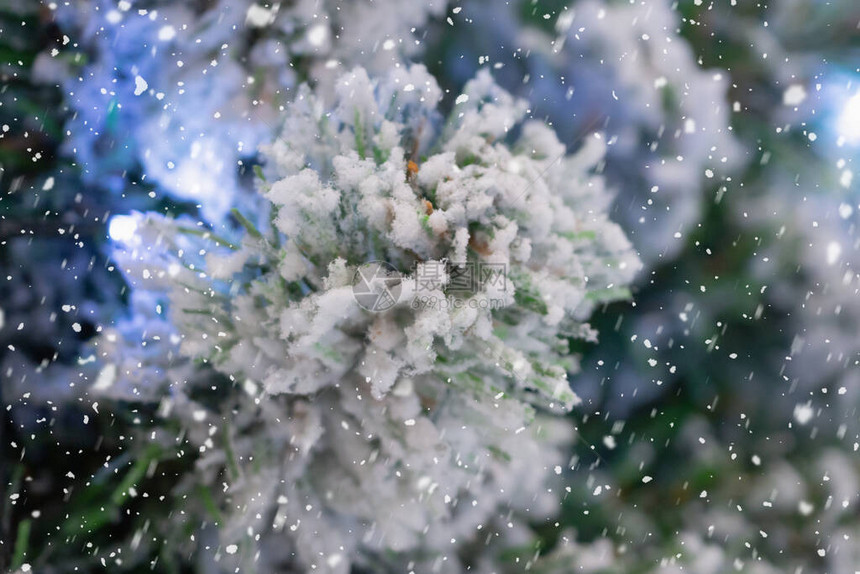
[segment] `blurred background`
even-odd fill
[[[325,94],[338,72],[360,64],[375,73],[409,61],[425,63],[445,90],[448,110],[465,82],[485,67],[506,90],[529,101],[530,116],[550,123],[571,152],[592,132],[603,132],[609,145],[603,171],[615,195],[611,216],[627,231],[644,264],[630,301],[604,306],[593,319],[600,343],[581,345],[582,369],[570,378],[583,403],[570,415],[578,432],[555,523],[536,525],[538,543],[508,550],[503,571],[610,573],[732,572],[849,574],[860,568],[860,287],[857,183],[853,172],[860,145],[860,5],[854,0],[522,0],[404,1],[94,0],[64,1],[6,0],[0,5],[0,429],[0,569],[42,572],[218,572],[207,558],[200,526],[177,492],[194,459],[144,447],[151,429],[165,424],[155,398],[100,399],[88,389],[104,371],[88,343],[106,329],[146,330],[146,321],[112,258],[113,244],[135,234],[134,211],[154,211],[236,228],[230,207],[253,201],[259,145],[271,141],[298,86],[306,81]]]

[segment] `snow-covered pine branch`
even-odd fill
[[[196,403],[184,385],[174,383],[163,412],[173,409],[200,448],[199,472],[220,496],[225,515],[220,534],[231,558],[259,560],[295,562],[318,571],[347,572],[351,562],[402,568],[411,562],[439,563],[440,571],[459,571],[467,544],[519,544],[530,539],[527,523],[544,519],[557,511],[558,491],[546,483],[567,467],[563,446],[575,437],[568,420],[555,416],[577,403],[567,375],[578,368],[568,342],[596,336],[585,322],[596,304],[621,298],[640,265],[622,230],[606,216],[611,197],[597,171],[605,149],[599,135],[591,135],[579,151],[569,155],[548,126],[528,118],[527,105],[498,88],[486,71],[468,84],[445,118],[439,111],[443,93],[423,66],[415,65],[372,80],[360,67],[338,79],[332,107],[305,86],[287,110],[281,137],[267,149],[269,182],[261,182],[263,211],[235,214],[245,229],[222,238],[193,222],[149,214],[140,218],[138,232],[117,258],[136,291],[160,293],[179,338],[179,353],[211,368],[235,383],[219,403]],[[395,269],[397,303],[377,313],[360,305],[354,290],[358,271],[371,261],[385,261]],[[455,289],[463,270],[498,269],[502,274]],[[121,371],[111,389],[127,393]]]

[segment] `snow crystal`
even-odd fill
[[[246,14],[246,23],[253,27],[262,28],[272,24],[275,20],[275,10],[264,7],[257,4],[253,4],[248,7]]]
[[[808,423],[812,419],[814,412],[811,401],[804,404],[797,404],[794,409],[794,418],[799,424],[804,425]]]
[[[807,95],[806,89],[803,85],[797,84],[789,87],[783,94],[783,103],[787,106],[798,106],[806,99]]]
[[[134,82],[135,80],[135,84],[134,95],[139,96],[145,92],[148,88],[148,83],[140,76],[136,76]]]

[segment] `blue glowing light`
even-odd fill
[[[860,143],[860,93],[857,93],[846,101],[838,118],[837,129],[839,136],[847,143],[854,145]]]

